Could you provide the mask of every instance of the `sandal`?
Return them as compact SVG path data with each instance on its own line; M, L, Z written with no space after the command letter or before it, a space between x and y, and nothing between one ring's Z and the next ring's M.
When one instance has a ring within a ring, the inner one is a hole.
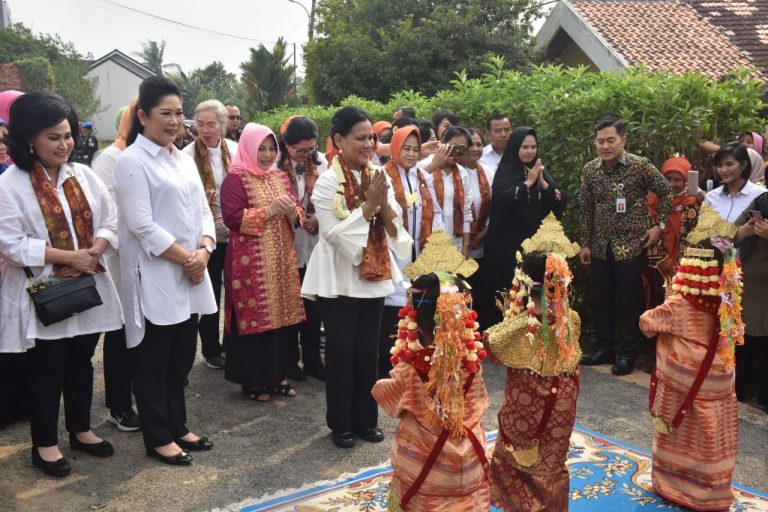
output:
M288 397L296 397L297 395L295 388L286 381L286 382L280 384L280 385L273 388L273 392L280 395Z
M258 387L254 388L250 388L243 386L243 393L250 399L259 402L271 402L270 388L263 386Z

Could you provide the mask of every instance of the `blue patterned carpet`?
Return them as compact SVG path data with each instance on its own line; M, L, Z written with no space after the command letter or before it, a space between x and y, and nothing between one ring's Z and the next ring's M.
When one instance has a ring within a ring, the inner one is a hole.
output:
M625 512L659 510L687 510L668 502L652 493L650 470L651 462L649 454L576 425L572 435L568 461L571 495L570 512ZM392 469L388 464L364 470L354 475L343 477L339 481L314 484L298 491L293 491L239 508L243 512L381 512L386 510L386 502ZM731 512L768 512L768 495L736 484L733 488L735 497ZM489 452L493 448L496 438L496 432L488 434Z

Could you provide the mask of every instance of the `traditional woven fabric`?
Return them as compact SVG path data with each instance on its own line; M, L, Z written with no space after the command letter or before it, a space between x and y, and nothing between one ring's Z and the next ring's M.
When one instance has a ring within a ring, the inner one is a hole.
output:
M491 188L484 170L479 161L476 165L481 199L481 204L474 207L472 211L473 219L471 225L471 234L476 234L483 230L486 226L490 212L491 192ZM477 209L477 214L474 213Z
M453 236L461 236L464 231L464 189L458 165L453 165L451 168L451 174L453 182L454 191L453 200ZM436 198L441 207L444 208L444 199L445 195L443 177L443 171L439 169L433 172L433 182Z
M226 300L226 316L225 329L229 332L233 312L237 323L238 334L245 335L259 333L299 323L305 320L304 308L300 293L300 282L294 244L294 230L284 215L277 215L266 220L265 212L272 198L284 194L291 194L291 186L288 176L281 171L272 171L262 175L255 175L239 168L231 171L241 178L248 200L248 207L245 211L239 231L232 230L227 255L229 261Z
M659 495L695 510L719 510L727 508L732 501L731 481L738 447L738 409L734 388L734 370L726 365L718 352L707 376L679 428L671 433L655 432L654 437L652 477L654 488ZM669 297L664 305L645 313L641 318L641 327L645 333L658 333L656 368L658 382L655 400L651 407L652 414L671 424L701 367L717 316L697 309L680 294Z
M433 427L424 390L425 383L414 367L402 362L391 371L391 378L379 380L372 391L378 403L389 415L400 418L400 423L393 439L391 457L395 485L392 494L398 501L389 508L398 512L400 500L420 473L442 430ZM485 469L466 435L457 439L449 437L424 483L408 505L408 510L430 512L450 510L463 511L481 511L489 509L489 485ZM477 373L466 395L464 405L464 427L473 433L480 442L485 442L485 434L479 419L489 404L482 375Z

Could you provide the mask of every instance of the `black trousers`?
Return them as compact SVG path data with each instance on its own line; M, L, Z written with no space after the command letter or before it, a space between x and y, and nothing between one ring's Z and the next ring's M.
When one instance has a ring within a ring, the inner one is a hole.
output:
M221 337L220 332L220 305L223 274L228 244L227 243L217 242L216 249L211 255L208 262L207 267L214 293L217 309L215 313L201 316L198 328L201 341L201 351L204 358L209 359L221 355L226 346L226 334L224 334L223 347L220 341Z
M28 415L29 407L27 375L28 357L27 353L0 353L0 426L22 419Z
M754 389L758 403L764 407L768 407L768 337L758 337L746 335L744 344L735 348L736 368L735 385L738 401L749 401L752 395L751 391Z
M481 332L499 322L488 323L497 318L494 311L497 310L495 303L496 297L494 284L490 266L485 260L485 258L477 258L478 270L471 276L466 279L472 288L471 293L473 301L473 309L478 315L477 322L479 323ZM511 285L511 278L509 280L502 289L508 289Z
M176 438L182 437L190 431L186 428L185 381L193 365L196 353L197 321L198 315L194 314L188 320L174 325L158 326L145 319L146 328L144 337L139 345L129 350L132 357L135 396L142 428L144 443L148 449L169 444Z
M108 409L118 411L124 411L132 409L132 369L131 358L126 345L125 328L105 333L103 348L105 395L105 404Z
M615 260L612 250L609 245L607 259L592 258L593 307L595 315L597 348L614 354L614 336L616 322L619 327L619 342L615 352L620 357L627 357L634 361L639 353L640 344L643 338L639 326L639 318L644 308L644 295L641 276L647 260L643 255L633 258L619 261Z
M294 329L296 334L282 348L285 366L287 368L297 365L300 359L304 368L310 368L322 365L320 352L321 332L321 321L316 301L304 299L303 302L306 315L306 320ZM298 269L302 284L306 271L306 267ZM301 346L301 354L299 350L299 342Z
M363 299L340 296L334 299L318 297L318 304L320 315L326 329L326 396L327 410L326 419L328 427L335 432L361 431L378 425L378 406L371 393L372 388L377 379L378 342L379 338L384 298Z
M63 393L64 401L66 430L71 433L86 432L90 430L90 413L93 391L93 367L91 361L101 333L95 333L71 338L52 340L36 340L35 347L28 351L28 394L30 402L30 421L32 442L35 447L50 447L58 444L58 424L60 400Z
M380 333L379 337L378 358L378 379L389 378L389 373L392 368L390 351L394 344L397 335L399 318L398 313L401 308L396 306L387 306L385 305L383 309Z

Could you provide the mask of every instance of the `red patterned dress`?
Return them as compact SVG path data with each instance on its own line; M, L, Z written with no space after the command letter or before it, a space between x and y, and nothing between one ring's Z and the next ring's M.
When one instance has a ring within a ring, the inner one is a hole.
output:
M233 336L228 344L225 378L249 387L278 385L285 375L279 357L281 345L286 343L291 333L288 328L305 321L305 312L300 293L300 285L294 240L294 228L284 215L276 215L267 219L267 207L274 197L285 194L295 196L288 175L276 170L257 175L242 169L233 169L224 181L221 190L221 204L224 221L230 231L230 240L224 269L226 293L225 331Z

